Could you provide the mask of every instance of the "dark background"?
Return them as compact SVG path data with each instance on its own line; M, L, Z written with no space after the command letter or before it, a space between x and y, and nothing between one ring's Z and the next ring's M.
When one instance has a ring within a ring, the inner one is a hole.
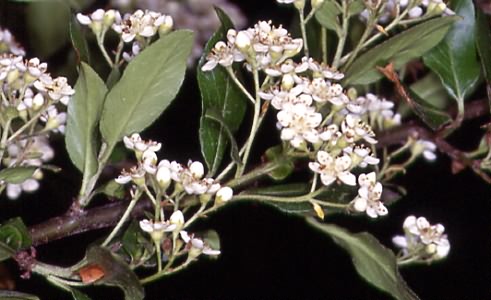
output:
M385 299L386 295L375 290L356 274L349 257L328 238L305 226L301 218L288 216L273 209L252 203L232 204L198 224L198 228L213 228L221 236L222 254L216 261L202 258L185 271L147 286L147 299ZM453 176L450 171L450 161L440 153L438 162L430 163L420 160L410 169L408 174L397 180L409 190L407 197L390 207L388 216L374 221L364 217L329 216L326 221L344 226L353 231L367 231L375 235L384 245L391 247L391 236L401 233L403 219L410 214L427 217L430 222L444 224L452 247L448 259L430 266L407 267L401 272L411 288L423 299L491 299L490 286L491 279L490 238L491 188L468 170ZM200 159L198 133L200 98L192 69L179 96L156 124L145 132L144 137L163 141L163 148L159 156L184 162L189 158ZM65 212L77 191L80 178L65 153L62 139L54 139L57 153L54 163L65 169L60 174L46 174L40 192L15 201L0 199L0 222L15 216L24 216L26 224L31 225ZM40 259L47 262L69 265L83 257L86 245L107 233L106 230L72 237L37 248ZM274 0L260 1L235 1L249 18L249 25L260 19L273 19L276 23L290 20L294 10L277 6ZM0 25L9 28L28 50L28 57L35 54L28 42L24 20L23 5L0 0ZM34 276L29 280L16 280L16 290L34 293L47 300L70 299L69 295L52 287L40 277ZM475 147L481 133L479 129L481 121L468 124L451 138L451 142L467 151ZM97 288L84 290L95 299L122 299L122 294L117 289ZM259 138L257 156L276 141L270 137L275 131L264 131ZM52 67L63 65L68 47L47 59ZM10 260L7 265L15 277L19 275L15 263ZM268 127L275 123L270 121Z

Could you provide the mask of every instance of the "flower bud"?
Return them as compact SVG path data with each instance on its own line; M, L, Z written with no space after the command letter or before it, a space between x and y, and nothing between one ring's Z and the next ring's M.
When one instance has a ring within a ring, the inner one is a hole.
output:
M179 231L182 227L184 224L184 217L183 213L179 210L177 210L171 215L170 219L170 223L174 225L176 225L176 231Z
M294 86L295 82L293 76L289 74L285 74L282 79L281 86L284 90L289 90Z
M215 205L220 205L232 199L233 195L233 191L232 188L225 186L227 187L223 187L218 190L215 197Z
M191 173L194 178L201 178L204 174L204 167L202 163L200 162L192 162L190 166L189 165L189 169Z
M305 6L305 0L295 0L294 3L295 8L299 10L303 10Z
M245 53L249 52L248 51L251 47L251 40L248 34L244 31L239 31L236 38L235 43L238 49Z
M160 166L157 171L156 174L156 179L158 184L162 191L164 191L168 188L171 183L171 172L169 168L164 166Z
M324 0L312 0L311 2L313 9L317 9L321 7L324 2Z
M164 19L163 23L160 25L158 31L160 36L162 36L166 34L172 30L173 26L173 20L171 16L165 16Z

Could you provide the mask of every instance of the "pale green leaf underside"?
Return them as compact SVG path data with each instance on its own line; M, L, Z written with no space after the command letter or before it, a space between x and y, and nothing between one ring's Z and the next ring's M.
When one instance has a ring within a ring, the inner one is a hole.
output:
M97 168L98 136L98 124L101 114L107 89L103 81L90 66L83 62L81 62L79 77L75 86L75 94L68 106L68 113L65 140L67 150L72 161L77 168L87 176L91 176L96 172Z
M121 79L108 94L105 102L100 125L102 136L110 147L114 146L124 136L136 132L140 132L155 121L175 97L183 81L186 67L186 63L193 44L193 32L185 30L180 30L168 34L151 45L129 63Z

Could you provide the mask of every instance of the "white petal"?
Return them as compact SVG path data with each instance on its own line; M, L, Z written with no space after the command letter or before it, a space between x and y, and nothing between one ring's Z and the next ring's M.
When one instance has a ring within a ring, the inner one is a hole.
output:
M337 177L344 183L348 185L355 186L356 186L356 176L348 171L344 171L346 172L341 172L337 174Z

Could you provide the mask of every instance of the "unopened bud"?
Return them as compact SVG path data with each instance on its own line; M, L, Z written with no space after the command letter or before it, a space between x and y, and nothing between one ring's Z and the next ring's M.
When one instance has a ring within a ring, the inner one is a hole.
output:
M239 31L236 38L235 43L238 49L246 53L247 53L251 46L251 40L248 34L244 31Z
M160 36L162 36L166 34L172 30L173 26L173 20L171 16L165 16L164 19L163 23L160 25L158 31Z
M177 210L171 215L170 219L170 223L177 226L177 229L175 230L179 231L184 224L184 217L183 213L179 210Z
M294 3L295 8L299 10L303 10L305 6L305 0L295 0Z
M189 165L189 169L191 173L194 178L201 178L204 174L204 167L202 163L200 162L192 162L190 166Z
M162 167L159 167L156 173L156 179L158 184L162 191L165 191L169 186L171 182L171 173L170 169L164 166L160 166Z
M233 191L232 188L228 187L221 187L217 192L215 198L215 205L220 205L232 199L233 195Z
M324 2L324 0L312 0L311 2L313 9L317 9L321 7Z

